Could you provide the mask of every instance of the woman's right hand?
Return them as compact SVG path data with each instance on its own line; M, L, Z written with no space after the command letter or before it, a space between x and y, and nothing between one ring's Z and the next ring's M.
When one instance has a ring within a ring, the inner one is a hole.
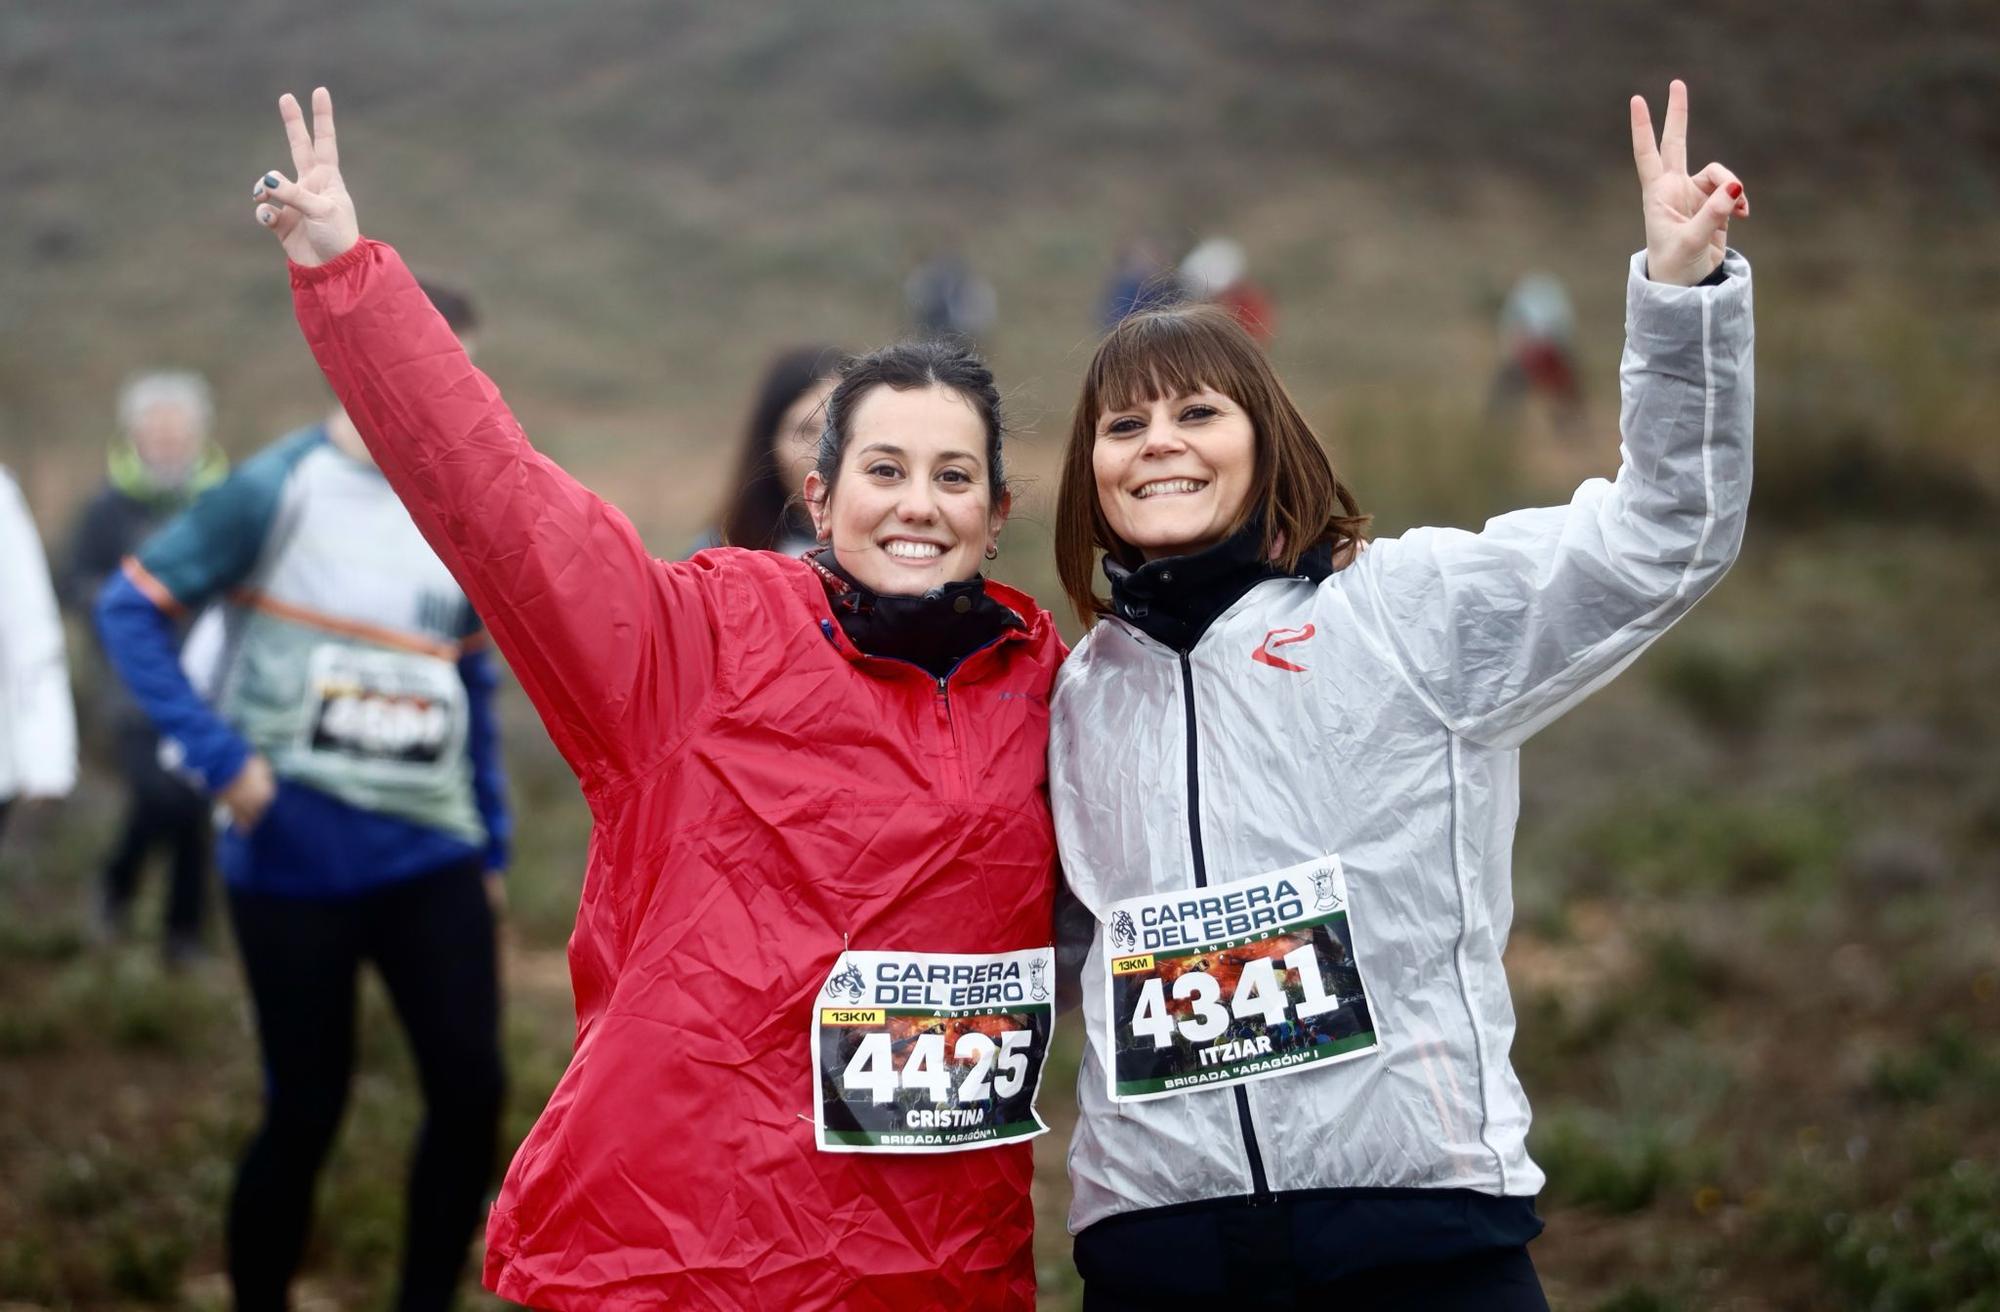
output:
M229 811L233 826L246 833L255 828L277 796L277 780L269 761L260 753L253 753L229 784L216 794L216 799Z
M296 173L292 180L273 170L260 177L253 188L256 221L275 232L289 260L301 266L316 266L335 259L356 245L360 235L354 205L340 174L331 99L326 87L313 91L313 124L309 131L299 102L288 92L278 101Z

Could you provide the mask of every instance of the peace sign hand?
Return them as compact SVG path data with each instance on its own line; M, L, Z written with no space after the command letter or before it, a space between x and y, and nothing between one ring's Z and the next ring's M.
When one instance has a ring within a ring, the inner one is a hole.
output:
M1634 156L1642 191L1642 207L1646 231L1648 277L1657 282L1694 286L1714 272L1725 256L1729 219L1749 216L1749 202L1735 174L1717 162L1690 176L1687 171L1688 90L1681 80L1671 82L1664 131L1656 149L1649 110L1643 97L1633 96L1630 105Z
M340 174L331 99L326 87L313 91L313 125L309 132L299 103L289 92L280 98L279 107L291 151L296 181L274 171L264 174L253 187L256 221L275 232L289 260L301 266L315 266L328 262L352 248L360 238L355 209Z

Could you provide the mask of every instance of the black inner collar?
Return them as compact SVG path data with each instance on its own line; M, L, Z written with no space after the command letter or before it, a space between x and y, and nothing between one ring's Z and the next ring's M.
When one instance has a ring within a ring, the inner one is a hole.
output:
M1305 552L1294 571L1287 572L1261 556L1262 526L1256 520L1216 546L1188 555L1157 558L1131 570L1106 555L1102 566L1111 584L1113 613L1159 642L1182 653L1191 649L1210 625L1253 586L1271 578L1303 578L1317 582L1332 574L1332 545L1321 542Z
M830 547L822 547L804 556L822 580L835 618L857 648L868 655L907 661L942 679L965 657L998 639L1006 630L1026 627L1021 617L988 594L981 574L912 596L883 595L869 589L838 564Z

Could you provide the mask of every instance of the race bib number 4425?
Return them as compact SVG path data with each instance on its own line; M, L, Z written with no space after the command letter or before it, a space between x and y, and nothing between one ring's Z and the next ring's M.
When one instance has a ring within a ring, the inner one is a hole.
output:
M1106 989L1110 1095L1116 1101L1141 1101L1189 1091L1284 1075L1373 1052L1378 1047L1368 1000L1354 956L1344 871L1338 856L1329 856L1226 885L1135 898L1114 904L1106 920L1103 985Z
M815 1000L812 1034L817 1142L821 1151L926 1153L968 1150L1034 1137L1047 1129L1034 1107L1053 1023L1053 948L1046 947L994 955L843 951Z

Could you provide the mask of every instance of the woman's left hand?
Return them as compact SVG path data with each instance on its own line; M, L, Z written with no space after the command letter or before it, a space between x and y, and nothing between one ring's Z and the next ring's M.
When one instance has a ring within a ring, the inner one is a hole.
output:
M1646 231L1648 275L1653 281L1688 286L1700 283L1719 267L1726 251L1728 225L1731 217L1748 218L1750 203L1738 178L1720 163L1711 163L1693 176L1687 172L1688 95L1686 85L1678 79L1671 82L1664 128L1656 148L1650 112L1643 97L1633 96L1630 105L1634 156L1642 191L1642 207Z

